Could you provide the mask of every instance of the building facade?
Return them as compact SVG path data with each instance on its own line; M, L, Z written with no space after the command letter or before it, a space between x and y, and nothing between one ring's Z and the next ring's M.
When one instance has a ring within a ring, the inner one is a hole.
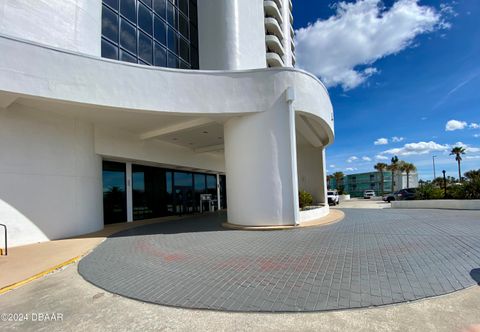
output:
M335 178L328 176L327 188L340 190L341 189L345 192L351 195L351 197L363 197L364 191L367 190L374 190L377 196L382 194L382 180L381 173L377 171L369 172L345 175L343 179L338 184ZM386 170L383 174L384 179L383 182L383 193L390 193L402 189L407 188L407 176L404 172L403 174L398 173L394 175L395 183L393 188L392 181L392 173ZM409 176L408 188L414 188L418 187L418 173L411 173Z
M333 109L326 89L314 75L293 68L295 62L291 0L230 0L61 0L16 1L0 0L0 191L0 222L8 225L10 245L19 245L73 236L99 230L106 224L228 208L228 223L247 226L291 225L327 215L324 148L333 142ZM307 216L298 209L298 189L311 191L319 208Z

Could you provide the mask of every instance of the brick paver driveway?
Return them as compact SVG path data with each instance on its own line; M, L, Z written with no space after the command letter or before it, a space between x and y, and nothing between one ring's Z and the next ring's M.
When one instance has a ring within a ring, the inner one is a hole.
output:
M220 226L226 215L212 215L189 218L183 221L145 226L119 233L108 239L80 262L78 271L88 281L108 291L144 301L173 306L238 311L313 311L383 305L444 294L476 284L480 277L480 211L394 210L345 209L346 217L342 222L323 227L278 231L251 231L223 230Z

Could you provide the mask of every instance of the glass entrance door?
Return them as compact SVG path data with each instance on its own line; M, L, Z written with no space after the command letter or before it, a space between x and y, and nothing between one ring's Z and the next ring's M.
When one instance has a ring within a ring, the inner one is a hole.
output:
M173 185L175 213L178 214L186 214L194 212L194 196L193 177L193 173L183 172L179 172L175 171L174 174L174 178Z
M117 162L103 161L103 194L104 216L104 223L109 224L113 223L126 222L127 218L126 191L126 164Z

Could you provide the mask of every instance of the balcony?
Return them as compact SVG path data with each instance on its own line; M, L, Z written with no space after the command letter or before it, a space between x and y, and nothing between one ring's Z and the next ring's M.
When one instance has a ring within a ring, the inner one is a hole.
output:
M268 51L272 51L282 56L285 54L284 49L281 42L280 41L277 36L273 35L266 35L266 44L268 52Z
M268 52L266 55L266 57L267 63L269 67L283 67L284 65L282 58L276 53L272 52Z
M280 10L282 7L282 0L274 0L277 5L277 6ZM266 0L264 1L268 1L270 0Z
M267 0L265 1L264 2L264 6L265 16L268 17L274 18L281 24L283 23L283 19L279 9L275 1Z
M264 21L265 22L265 26L267 33L268 34L277 36L280 40L281 42L284 38L284 36L281 28L277 20L271 17L266 17Z

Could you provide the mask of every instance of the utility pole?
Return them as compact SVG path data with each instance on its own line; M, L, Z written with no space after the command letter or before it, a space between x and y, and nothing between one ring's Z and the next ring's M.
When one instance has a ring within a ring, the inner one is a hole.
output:
M432 156L433 164L433 180L435 180L436 176L435 160L435 158L438 156L434 155Z
M444 170L442 171L443 175L444 189L444 198L446 198L447 194L447 190L446 175L446 171Z

